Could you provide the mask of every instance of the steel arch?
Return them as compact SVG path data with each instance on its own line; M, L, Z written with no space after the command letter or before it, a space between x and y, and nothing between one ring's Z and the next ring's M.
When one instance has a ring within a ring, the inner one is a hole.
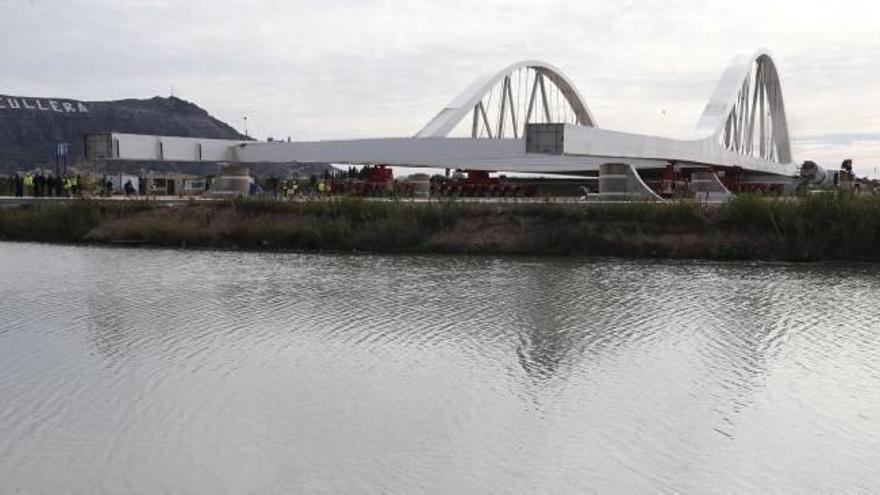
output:
M454 99L418 132L414 137L421 138L427 138L446 137L474 108L492 88L510 74L520 69L530 68L535 70L548 79L560 90L575 113L579 124L585 126L596 127L595 120L584 99L569 78L562 73L559 69L546 62L535 60L526 60L511 65L497 72L489 74L476 80Z
M759 153L759 157L782 163L790 163L792 159L791 146L781 86L777 68L769 50L762 49L749 56L743 55L736 57L723 74L703 112L697 126L697 131L709 139L718 141L720 145L741 154ZM754 142L754 131L758 131L758 143ZM763 128L768 121L768 129ZM756 114L760 107L761 115Z

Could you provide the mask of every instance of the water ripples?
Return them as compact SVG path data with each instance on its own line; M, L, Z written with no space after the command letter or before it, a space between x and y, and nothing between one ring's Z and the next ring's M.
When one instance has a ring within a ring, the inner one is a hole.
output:
M0 243L0 491L554 491L767 491L877 491L872 469L880 462L880 402L878 398L880 343L880 270L873 266L444 257L333 256L60 247Z

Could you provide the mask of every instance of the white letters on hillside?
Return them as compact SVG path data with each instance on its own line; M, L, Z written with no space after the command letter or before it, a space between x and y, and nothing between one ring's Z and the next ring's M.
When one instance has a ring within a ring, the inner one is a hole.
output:
M6 96L0 95L0 111L10 110L63 113L90 113L87 107L83 102L75 101L56 100L33 98L27 98Z

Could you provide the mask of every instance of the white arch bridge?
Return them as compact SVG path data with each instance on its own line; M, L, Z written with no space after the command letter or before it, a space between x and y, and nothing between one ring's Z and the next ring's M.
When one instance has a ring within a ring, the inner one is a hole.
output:
M412 137L300 142L251 142L108 133L86 136L87 159L195 161L226 161L244 163L286 162L317 162L463 169L468 170L599 175L604 166L609 176L626 174L637 177L673 166L714 171L734 168L761 181L783 180L798 173L793 162L779 75L770 53L762 50L749 56L738 56L725 71L692 134L682 139L651 136L602 129L572 81L553 65L534 60L517 63L475 81ZM618 166L616 174L608 172L608 164Z

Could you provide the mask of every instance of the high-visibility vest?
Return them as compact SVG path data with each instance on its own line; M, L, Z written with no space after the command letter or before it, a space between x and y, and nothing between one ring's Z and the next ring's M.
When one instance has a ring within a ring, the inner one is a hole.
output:
M73 184L72 180L70 178L66 178L64 182L64 188L68 190L72 188Z
M33 178L30 174L26 174L24 177L24 178L23 182L25 186L33 186Z

